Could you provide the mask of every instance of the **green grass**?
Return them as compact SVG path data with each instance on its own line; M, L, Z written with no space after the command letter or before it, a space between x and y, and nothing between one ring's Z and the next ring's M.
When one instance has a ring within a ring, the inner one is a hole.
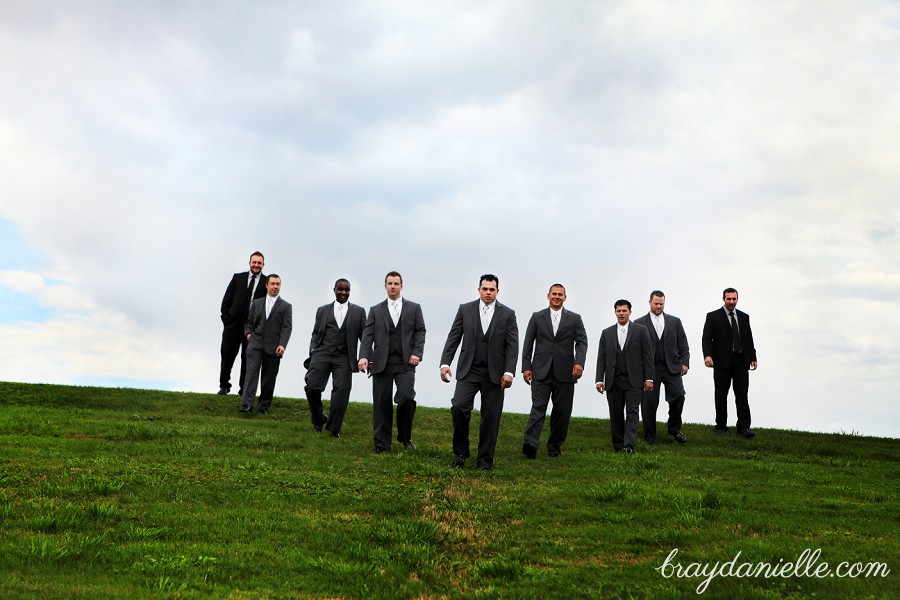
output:
M710 426L685 426L689 444L680 447L669 438L629 456L611 452L607 420L575 418L560 459L527 460L519 453L526 415L504 414L493 473L452 469L450 410L418 408L413 436L420 450L372 454L371 406L352 403L340 440L312 433L305 400L276 397L270 418L240 416L237 397L139 390L0 383L0 598L677 598L694 595L703 578L664 578L657 569L675 547L681 564L726 562L740 552L742 562L794 561L804 549L821 549L820 562L884 562L892 571L885 577L717 577L708 586L704 598L888 598L897 596L900 440L759 429L756 440L713 436Z

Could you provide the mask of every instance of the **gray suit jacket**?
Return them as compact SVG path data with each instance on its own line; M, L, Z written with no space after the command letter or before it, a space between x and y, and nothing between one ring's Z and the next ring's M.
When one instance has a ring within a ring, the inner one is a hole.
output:
M532 314L527 327L524 341L522 359L522 371L531 370L534 378L539 380L548 377L552 366L554 379L561 382L573 382L572 369L575 364L585 365L588 342L581 315L562 308L557 333L553 334L550 308L546 308Z
M653 349L650 334L643 325L632 322L629 326L624 350L626 358L627 376L630 389L642 390L645 381L653 381L655 377ZM618 343L617 324L603 330L599 343L596 377L596 382L603 382L607 390L613 388Z
M671 374L680 376L682 365L689 367L690 354L688 341L680 319L676 317L663 312L664 321L663 340L664 354L663 361ZM644 325L649 331L654 350L654 355L658 345L659 339L653 324L651 312L633 321L638 324Z
M286 348L292 332L292 305L278 296L267 319L265 313L266 297L254 300L251 306L250 314L244 325L245 336L252 333L248 343L248 349L262 349L266 354L275 355L278 345Z
M363 332L359 355L359 359L367 359L369 363L369 370L373 373L379 373L386 368L389 350L390 328L392 321L388 299L371 307ZM420 305L404 298L402 302L400 321L402 332L401 344L404 361L409 369L415 369L408 365L409 356L414 355L423 358L426 330Z
M352 372L358 372L357 361L358 344L361 339L366 316L363 308L348 301L348 309L345 318L348 353L348 357ZM317 309L310 345L310 356L319 349L325 334L326 320L333 310L334 302L331 302ZM304 363L304 368L309 369L310 360L308 357Z
M505 372L514 373L518 356L518 332L515 314L512 309L495 301L494 315L487 333L487 361L490 381L499 385ZM475 355L475 345L481 326L479 311L480 299L472 302L461 304L450 330L441 357L441 365L450 365L458 348L462 342L457 368L456 379L461 380L468 374Z

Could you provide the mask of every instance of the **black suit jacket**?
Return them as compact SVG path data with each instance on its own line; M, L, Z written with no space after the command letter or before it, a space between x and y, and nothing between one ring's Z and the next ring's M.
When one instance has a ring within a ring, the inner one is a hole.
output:
M345 318L348 354L350 364L352 372L358 372L357 360L358 344L361 339L366 316L364 308L347 301L348 308ZM318 308L316 314L314 326L311 337L310 348L310 356L320 348L325 334L326 320L329 315L333 315L334 301ZM305 368L309 368L310 361L308 358L304 363Z
M389 350L390 328L392 321L388 299L371 307L363 332L359 355L359 359L366 358L369 362L369 370L373 373L379 373L386 368ZM415 369L408 364L410 355L414 355L423 358L426 330L420 305L404 298L402 302L400 321L402 332L401 344L404 361L409 369Z
M245 334L251 334L248 345L248 351L254 349L261 348L266 354L275 355L278 345L286 348L292 332L292 305L285 301L279 296L276 300L271 310L268 318L266 318L265 311L266 298L254 299L249 316L244 325Z
M250 300L247 293L247 289L249 282L249 271L240 273L235 273L227 287L221 305L221 320L226 328L242 326L248 317L250 308ZM266 284L268 276L260 273L254 294L253 300L267 296Z
M702 341L703 355L712 357L715 368L729 368L734 355L732 329L724 307L708 313L703 330ZM740 334L742 351L748 370L751 362L758 361L748 314L735 309Z
M653 348L650 334L643 325L631 322L628 329L624 351L626 355L627 376L630 389L642 390L645 381L653 381L655 376ZM617 324L603 330L599 343L596 377L596 382L603 382L607 391L615 386L614 379L618 343Z
M495 301L494 313L487 334L487 361L489 377L492 382L499 385L505 372L514 373L518 355L518 332L515 314L512 309ZM480 312L480 299L472 302L461 304L450 330L441 357L441 365L450 365L458 348L462 342L457 369L456 379L463 379L468 373L474 359L477 334L481 327Z
M575 364L585 365L588 342L581 315L562 308L557 333L553 335L551 312L549 307L532 314L526 329L523 347L522 362L522 371L531 370L535 379L545 379L549 374L552 365L554 379L561 382L574 382L572 371Z
M663 312L662 315L664 319L663 341L664 354L663 361L670 373L674 375L681 375L682 365L689 367L690 354L688 341L680 319L676 317ZM654 357L656 360L655 352L658 346L659 338L654 327L651 312L633 321L648 328L654 350Z

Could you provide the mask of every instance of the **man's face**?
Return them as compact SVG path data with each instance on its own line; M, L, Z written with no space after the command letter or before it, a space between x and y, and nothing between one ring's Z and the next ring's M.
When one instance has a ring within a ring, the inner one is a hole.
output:
M274 297L279 295L280 291L281 283L281 279L277 277L269 277L266 286L268 295Z
M615 312L618 324L623 326L627 324L630 318L631 310L627 305L620 305L615 307Z
M556 310L560 310L562 307L566 298L566 294L564 288L553 286L547 296L550 307Z
M259 255L254 255L250 257L249 267L252 274L257 275L260 273L264 265L264 259Z
M650 311L655 315L659 315L663 312L665 304L665 297L659 296L653 296L650 301Z
M400 296L403 285L402 286L401 278L397 276L391 276L386 278L384 287L390 300L397 300Z
M338 303L342 304L347 302L350 296L350 284L347 282L339 282L334 289L335 297Z
M491 304L496 300L496 296L498 292L497 281L482 280L479 289L480 298L484 304Z
M738 294L734 292L726 293L723 299L725 307L728 311L733 311L738 303Z

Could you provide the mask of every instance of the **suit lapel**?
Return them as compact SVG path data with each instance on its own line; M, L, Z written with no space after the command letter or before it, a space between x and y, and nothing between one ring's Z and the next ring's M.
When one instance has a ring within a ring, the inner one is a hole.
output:
M551 312L549 308L542 310L543 314L542 319L546 326L551 338L554 337L553 329L552 324L552 316Z
M392 318L390 313L390 309L388 304L388 300L386 300L378 305L383 317L382 320L384 324L384 328L385 332L389 335L390 331L390 325L392 322Z
M649 328L653 339L654 343L656 343L661 339L657 333L655 325L653 321L652 314L650 314L648 321ZM666 329L664 327L663 336L665 336ZM665 319L665 316L662 317Z
M496 323L499 318L502 308L500 304L495 301L494 306L494 311L487 332L485 332L485 337L490 340L496 327L495 328ZM480 314L478 326L480 327Z
M622 350L625 351L629 346L635 333L636 327L634 322L630 322L627 331L625 344Z

